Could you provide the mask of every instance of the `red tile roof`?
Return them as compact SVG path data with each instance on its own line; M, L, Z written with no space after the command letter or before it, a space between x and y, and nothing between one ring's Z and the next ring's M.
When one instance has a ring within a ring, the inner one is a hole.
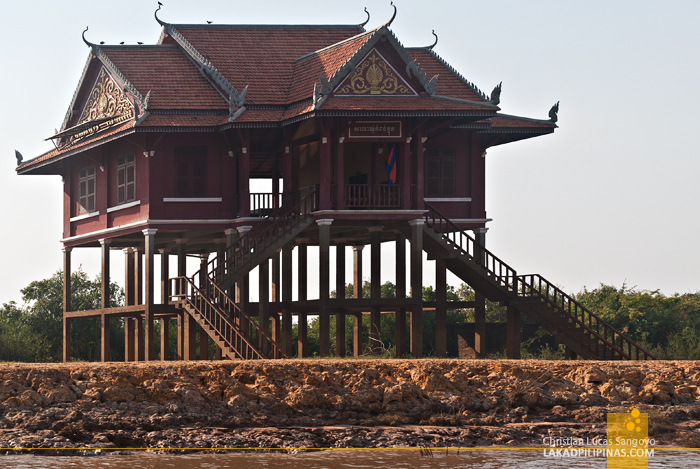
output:
M294 72L295 64L294 60L357 35L361 31L356 27L349 26L339 27L317 26L288 27L278 26L213 26L173 25L202 55L207 56L215 66L237 90L241 91L246 85L251 85L245 101L252 104L286 104L290 82Z
M219 109L228 110L228 103L212 86L192 62L178 46L162 45L161 46L125 47L103 47L102 49L108 57L144 97L150 90L149 108L154 109Z
M477 103L470 103L426 97L368 97L334 97L330 98L322 105L321 110L331 110L335 109L350 110L355 110L422 111L472 111L476 110L485 111L485 115L489 115L494 113L496 109L490 106Z
M546 120L539 120L507 115L498 115L491 118L491 129L504 128L530 128L534 129L537 128L548 129L557 127L555 124Z
M420 66L424 71L429 79L438 74L437 95L446 96L473 101L483 101L483 98L472 89L469 85L465 84L457 74L448 68L436 54L426 49L407 49L409 54Z

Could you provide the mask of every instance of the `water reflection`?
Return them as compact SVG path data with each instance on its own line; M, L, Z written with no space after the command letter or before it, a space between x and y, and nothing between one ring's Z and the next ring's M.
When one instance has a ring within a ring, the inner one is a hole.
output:
M0 465L7 468L30 469L130 468L137 469L209 469L240 468L251 469L284 467L294 469L378 468L468 468L491 469L512 467L539 469L570 468L606 468L606 458L578 458L556 459L543 457L542 450L505 448L497 449L461 450L459 456L454 449L447 453L435 450L433 458L421 457L417 448L405 449L344 449L295 454L226 454L168 455L148 453L124 454L88 457L0 456ZM650 459L648 468L700 468L700 451L656 448L655 457Z

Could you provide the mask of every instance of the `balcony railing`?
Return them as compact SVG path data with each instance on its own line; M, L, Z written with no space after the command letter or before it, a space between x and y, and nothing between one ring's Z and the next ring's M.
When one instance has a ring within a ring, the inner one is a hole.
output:
M400 184L388 185L352 184L348 184L344 186L345 209L350 210L363 209L367 210L374 209L393 209L402 208L403 204L403 200L401 188Z
M251 216L258 217L263 217L267 216L282 205L282 193L277 194L273 193L250 193L250 210Z

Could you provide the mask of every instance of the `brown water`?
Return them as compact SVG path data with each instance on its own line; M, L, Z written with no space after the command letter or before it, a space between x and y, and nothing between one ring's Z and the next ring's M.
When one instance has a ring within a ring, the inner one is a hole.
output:
M201 469L238 468L251 469L284 467L292 469L379 468L475 468L483 469L512 468L552 469L557 468L606 468L606 458L577 458L557 459L544 457L541 449L513 449L509 448L495 449L461 450L458 456L454 450L447 456L443 450L434 452L434 458L421 457L417 448L405 449L360 449L354 450L342 449L296 454L237 454L215 455L211 454L193 455L163 455L148 453L125 455L116 454L91 457L0 456L0 467L6 468L37 469L129 468L138 469ZM649 468L700 468L700 450L655 448L655 456L649 460Z

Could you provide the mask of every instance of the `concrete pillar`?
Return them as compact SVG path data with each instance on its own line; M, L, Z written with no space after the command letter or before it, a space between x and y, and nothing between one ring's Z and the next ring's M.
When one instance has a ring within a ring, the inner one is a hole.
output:
M169 266L169 249L159 249L160 258L161 262L161 304L168 304L170 299Z
M421 125L416 129L415 152L414 158L415 162L415 166L414 166L416 173L415 177L416 191L414 209L423 210L425 206L424 199L424 144L427 139L424 135L423 126Z
M209 290L208 273L208 261L209 253L204 253L200 255L199 283L202 294L206 296L210 294ZM201 326L198 328L199 340L199 360L209 360L209 337L206 331Z
M144 274L145 282L145 294L144 303L145 307L144 322L145 345L144 348L146 355L146 361L152 361L156 359L155 355L154 340L154 329L153 306L155 302L154 293L154 271L155 265L154 261L155 247L155 235L158 229L146 229L142 231L145 237L145 247L144 252L145 256L145 270Z
M421 358L423 354L422 346L423 338L423 322L422 318L423 312L422 287L422 240L424 219L408 221L411 227L411 295L413 305L411 315L411 355L415 358Z
M363 285L362 274L362 252L364 245L352 246L353 252L353 298L362 298L362 289ZM353 320L353 355L357 357L361 356L363 352L362 349L362 313L355 313Z
M258 267L259 273L259 312L258 322L259 328L269 336L270 327L269 326L270 317L269 298L269 259L265 259ZM260 333L259 342L259 346L265 358L269 358L270 345L267 339Z
M406 256L405 245L406 239L403 234L398 234L396 238L396 295L397 299L402 299L406 298ZM406 352L406 308L399 308L396 312L396 358L401 358L405 356Z
M336 247L336 299L345 300L345 244L338 244ZM336 315L336 355L343 358L346 354L346 350L345 319L345 315L343 311L338 311Z
M445 259L436 259L436 298L435 321L435 329L436 339L435 354L437 358L445 358L447 355L446 345L447 337L447 291L446 274L447 268Z
M512 306L507 306L507 329L506 352L506 357L510 359L521 359L521 321L520 312Z
M106 239L99 240L101 247L101 300L101 307L103 310L101 316L101 361L104 362L110 361L110 317L105 315L104 309L110 308L110 252L109 247L112 240Z
M181 359L188 361L196 359L196 321L187 313L183 311L183 316L178 322L178 327L179 331L178 336L181 342ZM177 245L177 273L178 277L187 277L187 271L187 238L179 238L175 240ZM186 288L184 284L178 282L178 289L182 288ZM174 293L183 294L186 292L178 290Z
M169 360L169 326L170 322L168 318L160 318L161 332L161 356L160 354L161 361Z
M381 298L381 233L383 227L370 227L371 251L371 299L378 300ZM382 352L383 348L383 344L381 340L381 309L377 307L373 307L370 312L370 348L373 354L378 354Z
M326 357L330 355L330 314L328 309L328 305L330 282L330 254L329 250L330 246L330 231L331 219L316 220L319 227L319 356Z
M297 249L298 253L298 302L304 302L307 300L307 286L308 270L307 245L298 241ZM298 358L308 357L308 350L307 335L308 329L307 316L306 312L298 312Z
M475 354L477 358L486 358L486 310L485 297L475 290L475 305L474 309L475 323ZM483 253L479 248L479 246L485 247L485 236L487 229L483 228L474 230L474 237L476 242L475 247L475 256L477 261L483 265L485 261Z
M62 248L63 256L63 362L65 363L70 361L71 357L71 343L70 339L71 327L71 318L67 317L66 314L71 311L71 254L72 248L68 247Z
M291 358L293 353L292 334L293 329L291 305L292 299L292 283L293 271L292 258L293 244L289 243L282 249L282 301L284 304L282 311L282 338L281 342L282 350L286 356Z

